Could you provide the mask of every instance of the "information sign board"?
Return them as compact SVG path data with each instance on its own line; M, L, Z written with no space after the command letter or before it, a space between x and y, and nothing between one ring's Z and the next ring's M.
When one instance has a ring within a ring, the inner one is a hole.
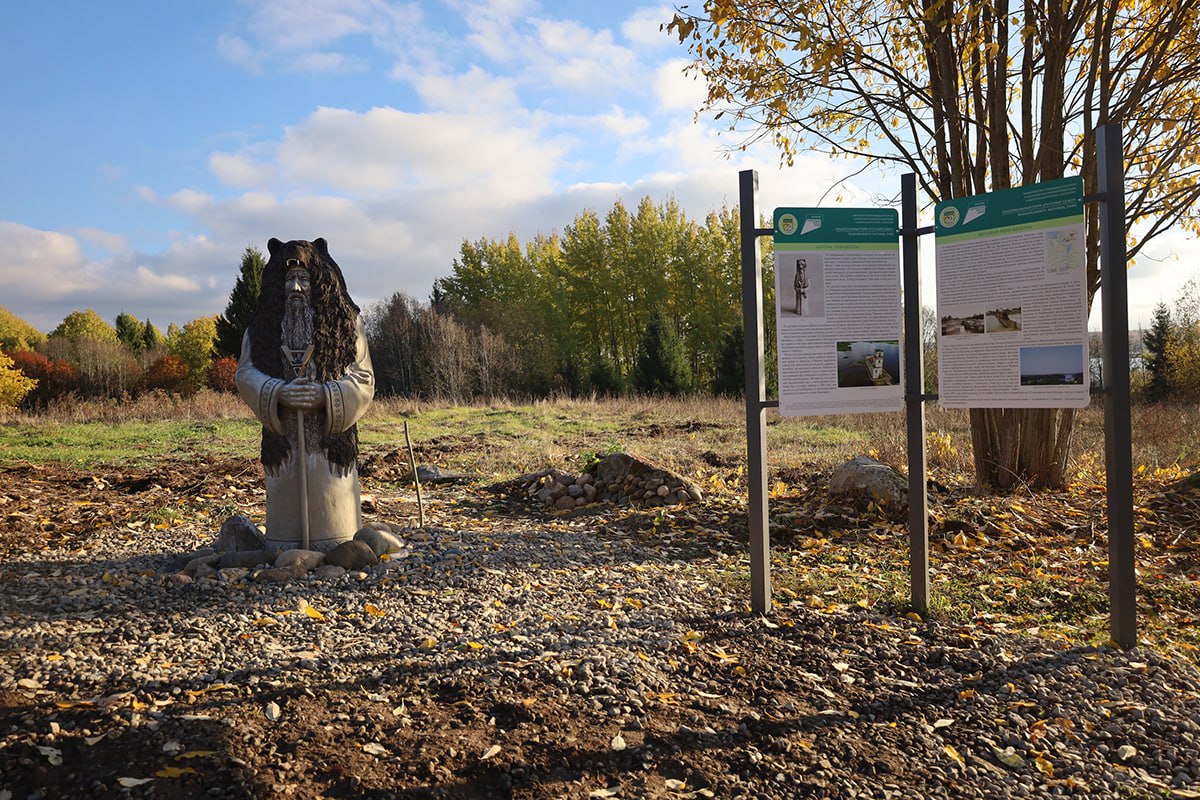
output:
M1086 406L1089 402L1084 210L1082 178L1073 177L937 203L935 237L938 332L938 402L944 407L1038 408Z
M774 237L780 413L791 416L893 411L903 408L898 212L891 209L806 208L778 208L774 215Z

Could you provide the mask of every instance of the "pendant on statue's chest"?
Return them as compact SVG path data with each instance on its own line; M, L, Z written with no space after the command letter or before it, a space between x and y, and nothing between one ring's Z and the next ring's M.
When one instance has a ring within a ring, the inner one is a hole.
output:
M292 371L293 377L300 377L305 374L309 363L313 354L313 345L309 344L305 350L293 349L283 346L281 347L285 360Z

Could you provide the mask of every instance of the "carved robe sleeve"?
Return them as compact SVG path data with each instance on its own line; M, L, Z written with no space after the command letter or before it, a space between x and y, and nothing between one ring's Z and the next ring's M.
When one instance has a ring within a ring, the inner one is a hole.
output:
M286 382L282 379L270 377L256 368L252 363L250 344L248 334L244 334L241 355L235 377L236 385L243 400L254 412L256 416L267 429L282 436L285 432L279 415L279 393Z
M325 417L327 433L340 433L350 428L363 416L373 399L375 380L364 327L360 317L356 322L356 350L355 361L347 370L346 374L337 380L325 383L326 400Z

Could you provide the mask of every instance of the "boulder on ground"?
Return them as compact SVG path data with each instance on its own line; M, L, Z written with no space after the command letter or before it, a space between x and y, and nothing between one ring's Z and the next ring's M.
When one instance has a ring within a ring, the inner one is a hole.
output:
M216 552L206 550L199 552L192 557L183 568L179 570L179 573L193 578L214 573L218 562L221 558L221 554Z
M377 563L378 557L370 545L363 541L356 539L349 541L342 542L325 556L326 563L342 567L348 571L359 570Z
M403 541L389 531L382 530L378 528L368 526L361 529L354 535L354 540L366 543L372 550L377 557L392 552L396 552L403 548Z
M265 536L251 520L244 516L238 515L229 518L224 522L212 548L220 552L249 551L263 550L267 548Z
M265 564L272 564L276 559L276 554L273 550L262 549L258 550L238 551L223 552L216 565L218 569L241 568L249 568Z
M326 562L327 554L318 551L299 549L288 549L280 552L273 563L276 568L297 570L300 575L317 568Z
M893 514L902 514L908 507L908 478L893 467L870 457L858 456L839 466L831 476L828 491L831 496L844 498L857 503L873 502Z

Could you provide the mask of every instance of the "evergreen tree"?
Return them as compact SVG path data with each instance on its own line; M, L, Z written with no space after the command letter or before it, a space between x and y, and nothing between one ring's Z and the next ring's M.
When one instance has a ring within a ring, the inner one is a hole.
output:
M656 310L651 317L640 340L633 378L633 385L637 390L647 394L664 394L676 396L686 394L691 390L690 375L682 342L673 325L660 310Z
M745 382L745 369L744 334L743 325L739 323L724 335L716 367L716 373L713 383L713 394L739 397L744 394Z
M602 358L595 361L590 369L589 380L591 390L598 395L612 397L621 395L624 391L624 380L617 366L611 359Z
M1160 302L1155 309L1150 330L1143 337L1144 364L1149 376L1146 390L1148 399L1153 402L1164 401L1172 392L1169 357L1169 348L1173 334L1173 325L1169 310L1165 303Z
M231 293L224 313L217 318L216 327L217 335L215 347L217 356L229 356L240 357L242 338L244 332L257 307L262 285L262 277L266 263L262 253L256 247L248 246L242 256L239 276Z
M164 345L164 339L160 331L147 318L142 334L142 345L141 352L148 353L153 352Z
M144 336L145 328L141 322L133 315L122 311L115 319L115 325L118 341L132 353L139 354L145 349L145 341Z

